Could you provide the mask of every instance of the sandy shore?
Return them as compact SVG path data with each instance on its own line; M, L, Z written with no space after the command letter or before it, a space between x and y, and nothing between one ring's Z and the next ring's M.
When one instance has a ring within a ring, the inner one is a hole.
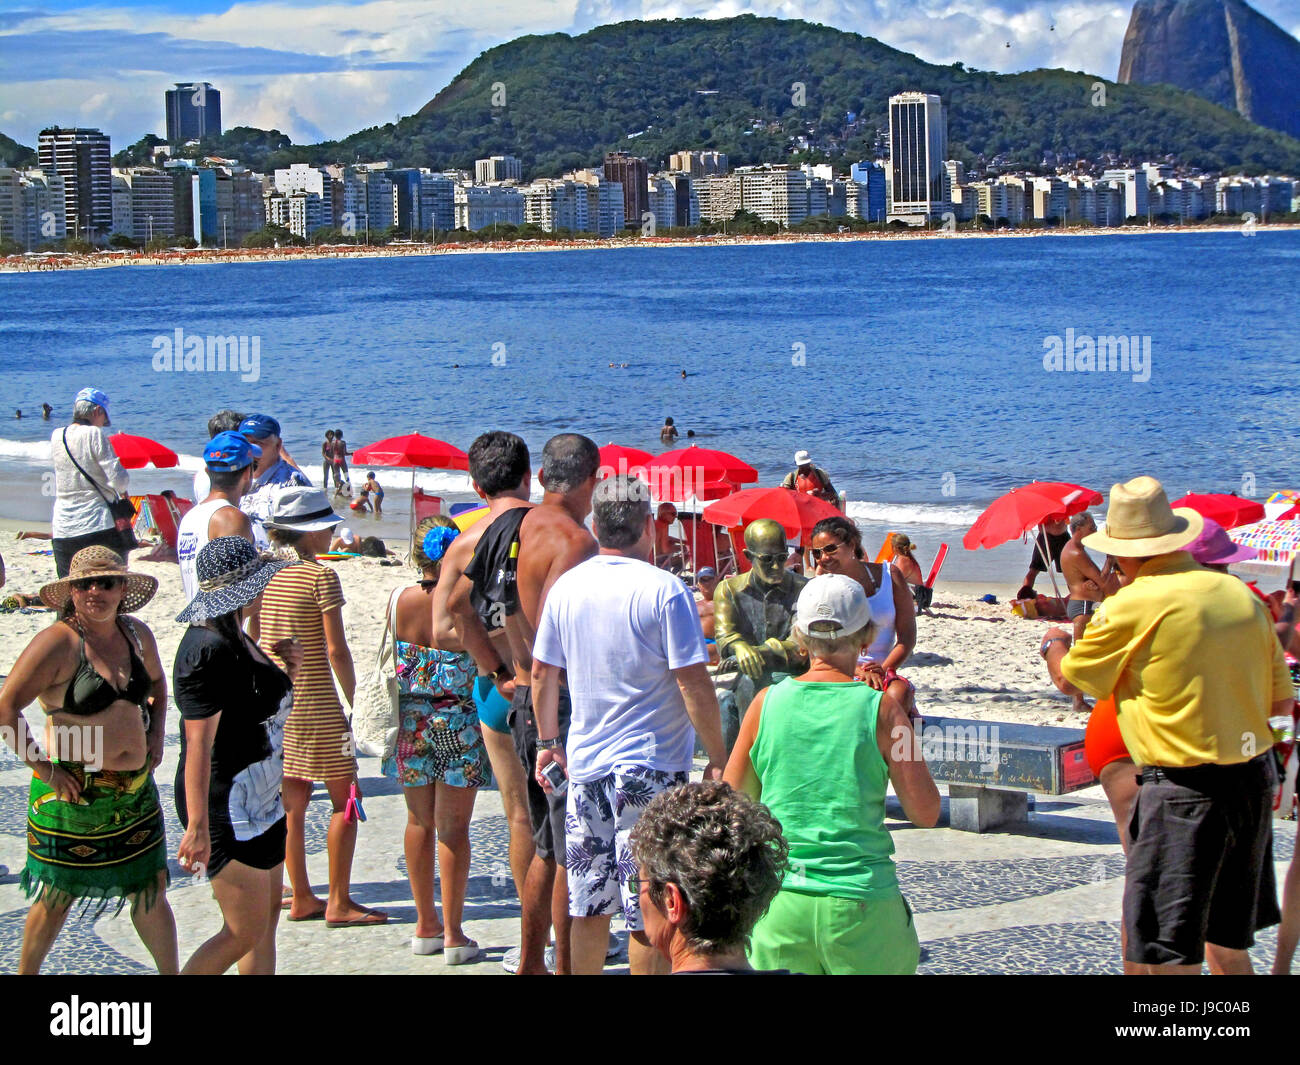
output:
M1047 623L1013 616L1008 597L1014 586L992 588L1000 602L992 606L977 600L988 585L960 585L939 580L932 617L919 617L917 650L903 671L917 686L918 708L925 714L982 720L1083 727L1087 717L1072 713L1070 701L1056 692L1036 651ZM359 672L369 669L382 633L384 610L391 588L415 582L416 572L400 564L385 565L380 560L356 558L331 564L339 573L347 603L343 609L346 636ZM185 604L175 563L133 561L130 568L156 576L159 592L137 615L155 633L168 674L185 627L172 620ZM0 598L17 593L33 594L55 577L52 556L29 553L48 549L48 541L12 539L17 522L0 522L0 549L8 574ZM54 620L50 612L0 613L0 674L6 673L33 635ZM169 714L168 731L176 731L176 713ZM39 710L28 710L30 721L39 721Z
M524 252L737 246L741 245L915 240L982 239L1025 239L1041 237L1132 236L1145 234L1242 233L1240 225L1173 226L999 230L994 232L927 230L861 233L707 236L692 238L658 237L629 237L582 240L543 240L391 245L378 247L335 245L262 249L198 249L161 253L118 251L85 255L58 253L0 258L0 273L38 272L73 269L92 269L121 266L198 265L238 262L271 262L334 259L380 258L462 254L516 253ZM1253 232L1295 229L1295 225L1254 225Z

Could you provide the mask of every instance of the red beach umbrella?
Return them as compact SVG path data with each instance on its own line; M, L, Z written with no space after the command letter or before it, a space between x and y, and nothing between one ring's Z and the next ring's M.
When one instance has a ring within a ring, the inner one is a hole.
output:
M992 548L1023 535L1055 515L1072 515L1102 502L1102 494L1081 486L1063 482L1034 482L1013 490L995 500L979 517L964 536L962 542L966 549L973 550L979 547ZM1044 557L1045 566L1054 589L1059 594L1054 573ZM1037 549L1043 555L1041 543Z
M700 494L708 483L725 480L736 486L758 481L758 473L753 467L727 452L692 445L655 456L647 465L652 491L659 498L682 498L692 495L705 498Z
M653 458L650 452L627 446L614 444L612 442L599 449L602 478L615 474L626 474L645 477L647 465Z
M963 537L963 544L969 551L980 547L991 548L1021 536L1041 524L1050 516L1056 514L1072 515L1102 502L1101 493L1077 485L1061 482L1035 482L1010 491L990 504Z
M769 519L780 522L788 538L798 537L805 544L813 526L823 518L841 515L840 511L830 504L809 494L781 487L769 488L756 487L736 492L728 497L705 508L702 518L714 524L732 528L760 519Z
M157 468L175 468L179 461L177 453L158 442L146 437L117 432L109 436L109 442L123 467L130 469L139 469L152 465Z
M354 453L353 459L354 465L382 466L404 468L442 468L468 471L469 467L467 454L449 443L414 432L404 436L388 438L366 446Z
M1234 494L1204 494L1190 493L1172 503L1173 507L1185 507L1195 510L1204 517L1214 520L1224 528L1229 529L1257 522L1265 517L1264 504L1239 497Z
M414 498L415 469L449 469L469 471L468 455L450 443L415 432L403 436L388 438L358 449L353 456L353 465L411 468L411 497ZM415 513L412 505L409 533L412 544L415 526Z

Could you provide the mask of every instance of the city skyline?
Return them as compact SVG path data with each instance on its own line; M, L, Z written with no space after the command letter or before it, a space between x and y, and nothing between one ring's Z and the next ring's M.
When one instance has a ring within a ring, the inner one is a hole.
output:
M510 0L483 10L441 12L418 0L341 0L307 7L289 0L140 0L112 7L92 7L83 0L54 0L35 10L0 13L0 131L26 144L55 120L101 128L119 145L165 130L158 90L177 81L211 81L224 91L224 125L280 129L300 144L335 138L415 112L482 51L527 33L582 33L598 25L635 18L724 17L745 13L807 19L871 36L932 63L962 62L1003 74L1048 65L1114 78L1131 3L1046 0L875 0L851 5L845 0L763 0L724 4L711 0L551 0ZM1293 35L1300 33L1300 0L1258 0L1252 5ZM266 47L262 41L293 40L294 50Z

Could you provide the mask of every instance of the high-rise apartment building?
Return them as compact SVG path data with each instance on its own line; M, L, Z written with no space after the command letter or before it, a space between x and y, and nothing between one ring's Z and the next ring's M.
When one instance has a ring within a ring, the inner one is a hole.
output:
M107 238L112 226L112 187L110 139L97 129L51 127L40 131L38 143L39 166L44 172L57 174L62 178L65 198L65 217L68 234L92 241Z
M604 161L604 176L607 181L621 183L624 200L624 227L640 229L645 213L649 210L648 193L649 170L646 159L632 156L626 152L613 152L606 155Z
M682 151L674 153L670 156L669 170L676 173L682 173L694 178L728 174L728 158L726 154L715 151Z
M766 222L771 221L787 228L803 221L809 214L809 187L807 175L801 170L784 164L737 168L735 172L741 183L741 208ZM821 213L825 213L825 184L820 187L819 205Z
M692 184L698 204L698 220L706 222L728 221L741 209L741 178L735 174L724 175L692 179Z
M886 169L881 163L863 161L853 164L850 168L850 179L859 186L857 201L857 214L853 216L872 222L884 222L888 212L888 203Z
M475 184L487 184L509 181L522 182L522 165L519 159L510 155L499 155L475 161Z
M891 193L888 220L921 226L939 218L950 206L944 195L947 149L946 117L940 97L936 94L908 92L890 97L889 105Z
M454 220L456 229L475 231L491 226L504 225L521 226L524 222L524 197L518 188L505 185L457 185L454 194Z
M194 140L217 136L222 133L220 93L207 82L199 83L176 83L174 88L165 91L166 128L168 144L176 146Z

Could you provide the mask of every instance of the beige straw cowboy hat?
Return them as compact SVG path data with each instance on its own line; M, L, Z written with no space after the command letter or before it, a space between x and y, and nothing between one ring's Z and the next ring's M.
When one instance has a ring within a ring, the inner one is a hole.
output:
M123 614L133 613L148 603L156 592L159 583L153 576L129 572L121 556L107 547L97 545L85 548L74 555L70 563L68 576L40 588L40 597L46 605L56 610L61 610L70 597L72 582L93 577L117 577L125 580L125 588L118 612Z
M1199 536L1203 528L1204 518L1191 508L1171 508L1162 484L1154 478L1142 475L1126 483L1113 485L1109 499L1105 530L1091 534L1083 539L1084 545L1117 557L1143 557L1159 555L1186 548Z

